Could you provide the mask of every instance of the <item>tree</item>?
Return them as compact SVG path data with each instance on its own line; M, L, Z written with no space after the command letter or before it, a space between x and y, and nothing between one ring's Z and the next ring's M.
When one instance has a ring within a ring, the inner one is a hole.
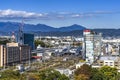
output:
M35 40L34 43L36 48L39 44L41 47L51 47L53 46L48 43L46 43L44 42L39 40Z
M65 74L61 74L59 78L57 79L60 80L69 80L68 76L67 78Z
M82 66L75 71L75 75L83 74L89 77L91 76L92 70L91 66L87 65L88 64L83 64Z
M80 74L84 75L89 78L92 76L92 70L91 66L90 66L86 64L83 65L75 71L75 75L78 76L82 75Z
M80 74L74 77L75 79L76 80L89 80L89 76L88 78L87 76L83 74Z
M99 72L97 72L92 76L90 80L104 80L105 79L105 75L102 73L98 71Z
M44 42L39 40L35 40L34 44L35 42L35 47L38 47L36 46L41 45L41 47L45 47L46 46Z
M5 44L10 42L10 40L9 40L3 40L5 41L0 41L0 44L7 45Z
M6 80L19 80L20 76L20 73L18 71L6 70L2 72L1 71L1 76L0 80L3 80L1 79Z
M40 80L69 80L69 78L63 74L59 74L61 73L57 71L52 69L47 69L39 72Z
M69 80L69 78L65 75L63 74L59 74L61 73L53 69L45 69L47 70L40 71L36 73L32 73L26 72L22 74L21 75L18 71L6 70L2 72L0 72L0 76L1 74L0 79L1 80Z
M116 77L116 80L120 80L120 72L119 72Z
M37 74L31 74L27 75L28 80L39 80L39 75ZM22 79L21 78L21 80L22 80Z
M105 76L105 80L115 80L113 79L118 80L120 78L119 76L118 78L119 74L116 68L114 68L107 66L103 66L100 70L100 72L104 74Z
M116 70L118 69L107 66L104 66L99 69L91 68L91 66L85 64L79 68L75 71L75 80L120 80L120 73Z

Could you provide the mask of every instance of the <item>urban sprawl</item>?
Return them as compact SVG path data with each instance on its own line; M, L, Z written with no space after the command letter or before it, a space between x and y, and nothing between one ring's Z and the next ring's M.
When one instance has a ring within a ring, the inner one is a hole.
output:
M14 79L15 80L120 80L120 76L119 74L118 78L114 76L120 73L120 39L118 38L107 38L107 39L102 37L102 33L98 33L91 30L83 30L83 36L81 37L67 36L60 37L52 36L34 36L34 34L27 33L23 33L23 32L20 28L20 30L17 36L13 33L9 36L0 36L0 63L0 80L8 80L7 76L3 76L8 74L7 71L11 70L11 74L12 76L12 71L17 71L20 73L19 75L24 75L24 77L18 77L20 78L14 77ZM90 73L88 69L86 66L95 69L99 70L100 69L105 68L110 70L103 75L108 76L106 79L99 78L102 73L97 77L95 79L95 75L91 75L92 73L88 76L86 72L85 74L85 69L88 70L88 73ZM55 74L53 78L45 79L45 77L41 79L40 76L38 78L38 74L42 74L41 72L46 70L51 71L51 73L44 76L46 76L52 74L53 74L54 70L59 72L60 74L64 74L65 78L58 79L58 76L56 79ZM113 75L114 72L109 72L116 68L117 74ZM80 69L83 68L83 71L79 72L76 71ZM13 80L13 78L11 79L9 79L9 80ZM6 71L6 74L3 73ZM14 76L16 75L18 76L16 73Z

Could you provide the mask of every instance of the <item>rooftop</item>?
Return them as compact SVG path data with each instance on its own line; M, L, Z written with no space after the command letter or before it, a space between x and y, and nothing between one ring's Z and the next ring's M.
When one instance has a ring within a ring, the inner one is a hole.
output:
M99 60L114 60L114 61L118 59L120 57L116 56L102 56L102 58L101 56Z

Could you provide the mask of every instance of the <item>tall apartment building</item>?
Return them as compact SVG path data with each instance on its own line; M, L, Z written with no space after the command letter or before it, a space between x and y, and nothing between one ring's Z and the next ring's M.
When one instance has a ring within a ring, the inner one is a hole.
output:
M1 67L6 64L6 50L4 45L0 45L0 67Z
M84 36L83 50L84 54L83 52L84 59L85 57L86 62L93 63L98 57L101 53L101 41L102 35L97 33L90 30L84 30L83 34Z
M19 63L20 61L20 55L19 44L17 43L7 43L5 50L6 48L6 65L14 65L15 63Z
M31 57L31 47L27 45L20 45L19 49L20 47L20 61L23 62L29 60Z
M1 67L4 66L14 65L22 62L25 61L29 60L31 56L30 49L30 47L26 45L19 45L19 43L15 43L11 42L13 43L8 43L5 45L0 45L0 65Z

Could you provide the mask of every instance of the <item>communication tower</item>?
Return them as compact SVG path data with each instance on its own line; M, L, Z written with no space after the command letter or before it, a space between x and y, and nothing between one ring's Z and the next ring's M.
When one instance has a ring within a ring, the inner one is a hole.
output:
M23 29L24 23L22 19L22 22L19 27L18 38L18 43L22 45L23 43Z

